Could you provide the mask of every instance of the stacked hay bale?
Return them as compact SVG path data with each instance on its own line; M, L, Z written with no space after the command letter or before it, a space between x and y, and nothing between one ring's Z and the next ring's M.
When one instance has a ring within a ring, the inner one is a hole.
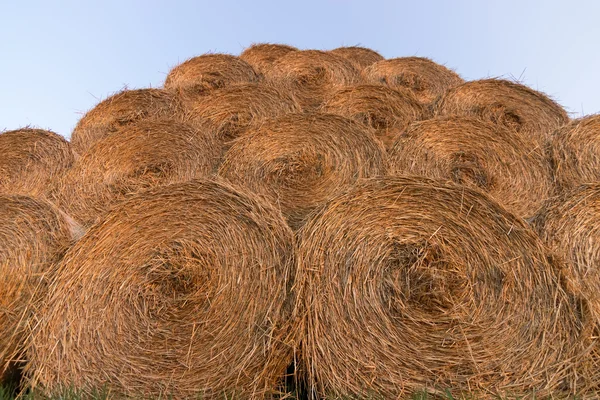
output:
M82 156L55 186L52 196L58 206L86 227L90 226L101 219L105 212L134 193L157 186L186 181L214 174L221 152L221 146L212 128L208 127L203 131L197 131L197 126L175 121L153 121L149 120L129 124L111 135L99 141Z
M363 76L367 82L387 85L391 87L398 87L407 89L412 91L419 100L424 104L430 104L449 89L465 82L458 74L442 65L438 64L427 58L419 57L402 57L379 61L366 68L363 72Z
M279 58L290 52L299 50L295 47L282 44L260 43L258 44L254 44L247 48L240 54L240 58L249 64L258 72L264 75L271 67L274 62Z
M389 174L394 175L402 175L411 174L446 180L484 191L516 215L528 219L538 212L544 201L552 195L553 189L550 167L544 152L536 142L502 126L471 117L447 116L432 119L413 124L405 134L401 135L389 153Z
M274 62L271 69L266 73L266 77L276 84L289 89L297 96L305 110L309 111L317 109L327 96L333 92L346 86L353 85L360 82L360 73L346 58L332 53L315 50L306 50L290 52L279 58Z
M23 360L23 350L31 323L30 316L34 308L38 306L43 294L45 277L51 265L68 246L73 237L78 234L76 225L51 204L43 200L21 195L0 195L0 384L10 380L15 373L15 369Z
M176 95L160 89L149 89L126 90L115 94L98 104L84 115L77 124L71 135L71 143L77 153L83 154L97 142L130 124L145 120L154 120L183 118L183 105Z
M497 79L486 79L467 82L448 91L436 105L436 111L438 115L456 115L471 116L487 120L519 132L525 136L536 139L543 148L553 131L568 122L569 118L563 108L544 94L518 83Z
M375 51L371 49L363 47L357 46L350 46L346 47L340 47L330 51L332 53L341 56L345 58L352 63L357 70L361 71L376 62L384 60L384 57Z
M476 398L533 395L540 397L575 391L576 363L587 354L579 337L579 316L572 298L561 286L557 265L548 258L544 245L528 226L478 191L421 178L387 178L366 180L347 192L333 199L310 220L300 232L296 285L299 289L296 313L303 317L302 367L311 392L320 398L345 397L403 398L422 390L440 394L449 389L455 396L469 393Z
M291 311L289 293L294 277L293 235L278 211L255 196L222 183L207 181L191 181L150 190L125 202L111 212L102 223L92 228L65 256L59 265L47 299L38 312L37 327L29 350L30 385L49 394L61 393L65 388L79 388L83 396L89 396L95 388L105 387L113 397L172 398L261 398L278 393L287 367L293 360L293 336L289 321Z
M53 132L39 129L24 128L19 130L8 131L0 133L0 194L18 194L45 197L48 193L50 183L62 176L73 164L75 157L69 143L62 137Z
M550 148L550 159L553 166L555 183L558 191L565 191L589 182L600 182L600 115L592 115L571 122L555 131L551 138Z
M362 84L364 85L351 86L336 92L326 100L320 109L320 112L336 114L353 119L374 130L377 138L383 143L386 148L390 148L398 136L405 131L411 123L425 118L427 114L426 110L410 92L397 90L383 86Z
M330 198L361 178L383 175L386 171L385 149L375 138L372 132L352 120L340 116L329 114L289 114L279 118L268 120L235 141L225 155L224 160L219 170L219 175L254 192L262 195L280 207L290 226L296 230L302 225L307 215Z

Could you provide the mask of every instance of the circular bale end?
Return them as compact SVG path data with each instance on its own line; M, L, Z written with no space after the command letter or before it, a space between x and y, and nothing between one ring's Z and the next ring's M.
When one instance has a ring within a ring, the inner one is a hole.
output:
M275 61L271 69L266 75L268 79L292 90L306 110L313 111L320 106L326 96L344 87L360 83L360 75L358 70L344 57L327 52L317 50L291 51Z
M244 60L260 73L265 74L271 67L274 62L286 54L290 52L299 50L295 47L283 44L261 43L254 44L244 50L240 55L240 59Z
M467 82L450 90L441 98L435 106L437 115L456 115L471 116L491 121L522 133L527 136L537 139L540 144L544 145L553 131L559 127L567 123L569 119L564 109L544 94L521 84L505 80L495 79L486 79Z
M600 115L592 115L571 122L555 131L551 137L549 150L556 186L559 191L569 190L585 183L600 181Z
M299 288L297 312L304 317L302 362L311 391L321 398L407 398L415 392L423 391L438 394L451 390L455 398L476 398L517 397L534 392L538 397L572 391L573 365L583 351L579 341L579 320L571 296L561 286L555 264L549 261L544 244L527 225L480 192L423 178L403 177L364 180L320 209L299 233L297 278L295 285Z
M362 71L367 67L375 63L376 62L384 60L384 57L377 52L371 49L363 47L357 46L349 46L345 47L341 47L334 49L329 52L343 57L350 61L358 71Z
M10 384L9 379L15 375L16 368L22 366L24 348L29 331L32 309L36 307L43 295L44 289L45 275L50 268L50 264L57 260L73 239L72 226L54 206L43 200L21 195L0 195L0 384Z
M164 88L176 92L185 101L205 95L214 89L224 87L232 84L239 83L257 82L261 80L261 77L250 64L236 56L225 54L205 54L200 56L194 57L174 67L168 74L164 84Z
M125 126L114 134L99 141L83 155L53 188L53 196L58 206L86 227L90 226L102 217L111 207L137 192L157 186L186 181L212 175L219 162L222 149L214 131L209 128L201 132L194 126L179 122L163 120L164 121L142 121Z
M289 92L271 85L255 83L246 83L227 87L213 91L209 96L201 97L189 105L189 115L192 120L209 121L214 125L221 140L227 142L241 135L254 124L259 123L267 118L272 118L289 113L301 111L301 107L293 95Z
M377 85L363 84L339 90L326 100L319 111L336 114L353 119L374 130L377 138L388 148L393 144L397 136L405 131L412 122L425 118L427 114L426 110L409 91L403 91Z
M294 274L294 237L278 210L254 196L225 184L207 181L192 181L153 189L134 197L112 210L103 223L92 228L63 258L44 305L37 312L38 321L28 352L30 359L28 384L50 396L67 388L79 388L86 398L96 389L105 387L113 397L152 398L263 398L276 392L293 358L293 336L289 324L291 300L289 296Z
M37 197L47 196L50 183L59 178L70 168L74 161L75 157L70 144L61 136L53 132L39 129L24 128L0 133L0 194L16 194L29 195Z
M425 104L430 104L449 89L465 82L458 74L446 67L436 63L428 58L418 57L402 57L379 61L366 68L363 72L364 79L368 82L378 84L383 84L392 87L399 87L411 90L420 101Z
M389 153L389 175L417 175L449 181L485 192L517 216L524 218L532 217L552 194L553 186L549 164L543 150L535 142L499 125L469 117L450 116L436 118L413 124L406 133L400 136Z
M235 141L226 154L218 174L236 184L245 186L254 192L264 196L279 207L293 229L299 228L308 214L327 200L361 178L382 175L386 172L385 150L370 131L352 120L332 114L289 114L280 118L268 120Z
M113 133L124 126L143 120L175 119L183 113L181 101L173 94L161 89L145 88L147 89L125 90L117 93L102 101L84 115L78 123L72 133L71 142L76 152L83 154L97 142Z

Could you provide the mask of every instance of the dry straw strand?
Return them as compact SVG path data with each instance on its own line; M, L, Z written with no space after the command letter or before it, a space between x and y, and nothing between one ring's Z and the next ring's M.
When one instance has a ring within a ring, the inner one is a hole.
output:
M294 275L293 234L277 210L253 195L221 182L196 180L149 190L126 201L112 211L101 224L96 225L67 253L59 265L44 306L37 313L38 323L29 348L29 385L50 395L70 387L79 388L86 395L105 384L112 396L142 398L172 397L177 398L263 398L278 391L287 367L292 361L294 339L288 324L291 310L289 294Z
M49 184L63 175L71 166L75 158L70 145L63 137L53 132L39 129L23 128L18 130L6 131L0 134L0 194L19 194L45 197L48 193Z
M273 63L279 58L290 52L299 50L295 47L283 44L263 43L257 43L259 44L254 44L247 48L240 54L240 58L248 63L257 71L262 74L266 74L269 69L271 68Z
M493 398L536 393L540 397L574 392L574 363L584 351L579 341L579 320L572 297L560 284L556 263L548 258L545 246L530 228L480 192L419 177L395 177L364 180L320 209L299 233L297 279L298 297L297 313L304 315L302 361L312 395L322 398L406 398L416 391L431 390L438 393L450 389L456 395L469 392L475 398Z
M516 215L523 218L532 217L552 194L553 190L550 167L543 149L534 141L504 127L490 122L470 117L448 116L435 118L413 124L406 133L400 136L394 146L389 152L390 175L418 175L450 181L484 191Z
M234 142L226 154L219 170L219 175L264 196L280 207L289 224L295 229L301 226L307 214L360 178L382 175L386 172L385 150L369 130L352 120L332 114L308 114L291 114L267 121Z
M458 74L446 67L424 57L402 57L379 61L366 68L363 72L363 76L367 82L378 84L383 84L393 87L399 87L411 90L420 101L425 104L430 104L449 89L465 82Z
M336 92L324 102L320 110L321 112L337 114L353 119L373 129L378 139L388 148L393 144L397 136L405 131L412 122L426 118L428 115L427 111L409 91L397 90L383 86L368 84L346 87Z
M348 46L336 48L330 51L331 53L342 56L350 61L358 71L362 71L362 70L376 62L384 60L384 57L377 52L369 48L358 46Z

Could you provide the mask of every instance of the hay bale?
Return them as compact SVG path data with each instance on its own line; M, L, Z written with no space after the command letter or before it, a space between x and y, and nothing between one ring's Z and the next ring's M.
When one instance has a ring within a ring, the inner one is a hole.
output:
M535 91L522 84L498 79L486 79L468 82L449 90L439 101L435 107L438 115L458 115L471 116L488 120L519 132L526 136L533 138L544 144L555 129L567 123L569 119L563 108L541 92Z
M238 83L257 82L261 80L261 77L250 64L236 56L225 54L205 54L200 56L194 57L174 67L168 74L164 84L164 88L175 92L185 101L208 94L214 89L219 88Z
M86 227L90 226L102 217L105 212L134 193L156 186L186 181L211 175L217 167L222 149L213 132L209 129L200 133L192 126L184 123L164 120L165 121L141 121L127 125L114 134L99 141L82 156L57 184L53 191L53 196L58 206Z
M357 46L348 46L346 47L341 47L331 50L330 52L337 55L341 56L345 58L352 63L357 70L361 71L376 62L384 60L384 57L377 52L371 49L363 47Z
M276 117L289 113L302 111L297 101L289 92L270 85L254 83L246 83L214 90L209 96L200 97L193 102L188 104L190 117L193 120L197 119L209 121L216 127L219 139L227 142L240 136L253 124L258 123L267 118Z
M600 115L591 115L571 122L555 131L551 137L549 150L556 186L559 191L572 189L584 183L600 181Z
M351 118L373 129L377 137L387 148L391 147L397 136L405 131L410 123L422 119L427 116L427 112L424 108L410 92L397 90L379 85L363 84L339 90L326 100L320 110L323 112L336 114Z
M308 111L316 109L328 95L344 87L356 84L361 81L359 71L344 57L328 52L316 50L299 51L289 52L275 61L265 77L292 90L301 102L302 106Z
M253 195L225 184L208 181L192 181L154 189L130 199L112 211L101 224L95 226L65 256L60 265L45 305L38 313L39 322L28 350L31 385L51 395L69 387L81 388L85 395L106 384L112 396L143 398L232 398L259 398L276 391L293 359L292 336L288 320L291 312L289 294L294 274L293 235L276 209Z
M411 90L420 101L425 104L431 103L438 97L442 95L449 89L465 82L458 74L446 67L436 63L428 58L418 57L402 57L379 61L366 68L363 72L363 76L367 82L378 84L384 84L391 87L399 87Z
M290 226L295 229L299 228L309 213L359 178L381 175L386 171L385 149L374 137L372 132L352 120L332 114L289 114L279 118L268 120L235 141L226 154L218 174L237 184L243 185L252 191L261 194L280 207Z
M248 63L257 71L262 74L265 74L271 67L274 62L279 58L290 52L299 50L295 47L282 44L262 43L254 44L244 50L239 57Z
M400 136L394 146L389 152L389 175L419 175L431 178L450 181L486 192L493 198L517 216L524 218L528 218L534 215L551 195L553 190L550 167L543 150L535 142L499 125L469 117L447 116L416 123L411 126L406 133Z
M13 374L14 369L21 364L23 351L30 321L31 310L39 300L43 292L43 281L51 263L55 261L68 245L73 237L73 225L51 204L43 200L21 195L0 195L0 384L5 383Z
M63 137L53 132L39 129L24 128L0 133L0 194L19 194L44 197L47 193L50 183L62 176L71 166L75 158L70 145Z
M102 101L84 115L76 126L71 136L71 142L74 148L79 154L83 154L97 142L110 135L124 126L143 120L175 119L183 113L182 102L173 94L161 89L145 88L147 89L125 90L117 93Z
M574 391L572 384L574 365L583 351L578 339L580 321L572 303L572 298L561 286L554 261L548 259L544 244L527 225L480 192L423 178L404 177L365 180L346 193L331 200L300 231L296 285L299 289L297 311L304 318L302 360L310 390L322 398L406 398L414 392L424 390L434 394L451 390L456 397L468 392L475 398L492 398L536 393L540 397Z

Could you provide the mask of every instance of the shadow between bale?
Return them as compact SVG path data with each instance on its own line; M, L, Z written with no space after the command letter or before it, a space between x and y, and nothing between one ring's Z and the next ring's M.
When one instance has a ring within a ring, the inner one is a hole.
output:
M28 195L36 197L45 197L48 193L50 183L59 178L72 166L75 158L70 144L61 136L53 132L39 129L25 128L0 133L0 194L15 194Z
M297 278L298 300L296 311L303 319L302 367L314 398L407 398L420 390L439 395L448 389L455 397L466 394L479 399L536 394L540 397L578 392L575 364L586 354L579 337L581 321L572 295L561 285L558 266L549 256L544 245L528 226L478 191L417 177L399 177L363 180L316 212L299 233Z
M181 122L165 121L142 121L127 125L114 134L99 141L78 160L63 178L54 185L52 197L58 206L88 228L94 223L100 220L109 209L133 194L154 187L209 176L215 173L222 151L221 146L212 127L206 126L204 130L198 130L198 125L189 125Z
M362 74L365 80L370 83L379 84L383 84L392 87L396 87L408 89L414 93L418 100L425 104L430 104L438 97L442 95L449 89L465 82L458 74L446 67L427 58L421 57L401 57L376 62L365 69Z
M101 224L94 226L65 256L59 265L44 305L37 312L36 326L28 351L28 385L50 396L68 387L78 388L86 396L103 385L113 397L157 398L166 395L175 398L264 398L278 393L287 367L293 359L294 330L290 328L291 299L289 295L294 279L294 237L278 210L254 195L224 183L196 180L153 189L129 199L111 211Z
M384 60L384 57L377 52L371 49L359 46L348 46L344 47L340 47L329 51L332 53L343 57L350 61L358 71L362 71L362 70L376 62Z
M279 118L267 120L235 141L225 155L219 170L219 175L229 180L265 197L271 202L279 207L292 228L297 229L302 225L307 214L360 178L384 175L386 170L385 150L369 130L352 120L332 114L289 114Z
M389 153L389 175L417 175L449 181L485 192L517 216L527 219L536 214L553 191L550 167L544 151L536 142L502 126L474 118L457 116L447 116L418 122L410 126L406 133L400 136Z
M258 72L264 75L267 74L273 63L278 59L290 52L299 50L295 47L283 44L263 43L257 43L259 44L254 44L244 50L239 57L250 65Z

